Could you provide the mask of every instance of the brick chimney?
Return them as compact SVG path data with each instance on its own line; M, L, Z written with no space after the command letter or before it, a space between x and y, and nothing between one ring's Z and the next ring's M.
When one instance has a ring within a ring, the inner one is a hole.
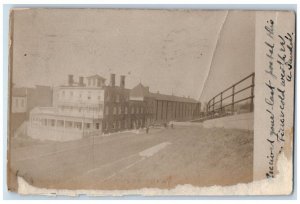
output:
M121 88L125 88L125 77L126 76L122 75L120 77L120 86Z
M114 87L115 85L115 74L111 74L110 77L110 86Z
M84 82L83 81L84 79L81 75L79 78L79 86L84 86Z
M74 82L73 75L69 74L71 75L68 75L68 85L71 86L72 86Z

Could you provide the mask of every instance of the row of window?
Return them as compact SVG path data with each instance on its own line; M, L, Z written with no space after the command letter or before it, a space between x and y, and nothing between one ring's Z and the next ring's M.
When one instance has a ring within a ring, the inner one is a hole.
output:
M129 113L134 114L139 114L148 113L152 113L152 109L145 109L142 107L131 107L131 112ZM116 115L121 114L122 114L122 109L124 109L124 108L121 107L123 106L114 106L112 109L112 114ZM109 115L109 108L110 107L106 106L105 111L105 115ZM125 106L125 110L124 113L127 114L128 114L128 108Z
M22 107L21 108L25 107L25 98L14 98L14 104L16 108Z
M48 119L37 117L32 117L31 120L33 126L39 126L65 128L73 128L81 130L84 128L85 129L94 129L99 130L100 128L100 123L96 123L94 124L90 123L86 123L74 121L62 120Z
M93 78L89 78L87 79L88 83L88 86L94 86L95 88L95 86L99 87L103 85L102 81L99 79Z
M115 94L107 92L106 93L105 97L106 101L114 102L129 101L129 96L125 95L117 94Z
M77 93L78 92L68 91L62 90L64 91L60 91L62 92L58 94L58 98L60 99L73 98L86 99L90 100L95 99L93 98L100 100L98 101L102 100L101 95L99 94L96 95L91 93L92 92L87 92L89 93L85 94L81 92Z
M103 110L103 105L101 104L99 104L99 107L81 107L77 108L79 107L66 106L62 106L58 109L62 112L71 112L75 111L73 112L86 113L93 113L102 112Z
M130 128L134 128L134 129L142 127L144 123L143 124L143 119L138 119L130 121L132 122L131 126L128 124L126 120L121 120L110 122L112 123L106 122L104 124L104 130L109 130L110 125L111 123L111 128L112 130L125 129ZM124 124L123 126L122 128L122 124Z

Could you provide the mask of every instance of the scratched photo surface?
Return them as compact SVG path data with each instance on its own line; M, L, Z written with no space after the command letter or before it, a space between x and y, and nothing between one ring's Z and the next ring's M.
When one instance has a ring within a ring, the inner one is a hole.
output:
M12 191L18 191L18 178L22 178L29 184L39 188L68 189L128 190L146 188L172 189L178 185L190 184L197 187L229 186L241 183L252 183L253 177L255 89L255 81L256 12L236 11L164 10L92 9L24 9L11 11L10 20L10 36L12 43L10 50L10 86L8 176L8 188Z

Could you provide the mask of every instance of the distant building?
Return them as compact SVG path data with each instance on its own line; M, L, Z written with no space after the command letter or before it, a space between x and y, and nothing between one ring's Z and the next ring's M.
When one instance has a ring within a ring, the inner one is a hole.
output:
M10 113L11 120L10 118L11 124L11 131L14 132L27 120L29 119L29 114L31 110L35 107L50 106L52 106L52 101L53 91L51 87L47 86L42 86L38 85L33 88L21 87L14 87L12 88L11 101L11 115Z

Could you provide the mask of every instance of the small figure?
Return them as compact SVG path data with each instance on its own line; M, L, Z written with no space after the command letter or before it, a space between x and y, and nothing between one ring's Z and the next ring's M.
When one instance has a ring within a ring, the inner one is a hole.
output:
M147 126L146 129L146 134L148 134L149 130L149 126Z

